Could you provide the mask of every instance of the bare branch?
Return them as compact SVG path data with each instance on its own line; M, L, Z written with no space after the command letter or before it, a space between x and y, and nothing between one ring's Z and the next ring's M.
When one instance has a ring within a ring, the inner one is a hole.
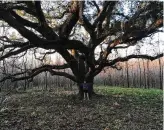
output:
M76 82L77 82L75 77L70 74L69 74L65 72L59 72L58 70L58 72L51 69L64 69L70 67L66 64L62 65L58 65L60 66L52 65L46 65L36 68L31 71L30 70L26 70L26 71L14 74L8 74L7 76L0 80L0 82L2 82L8 79L11 79L13 81L18 81L28 79L32 79L39 74L43 72L48 71L52 74L50 75L54 75L63 76L72 80ZM29 73L28 74L27 76L20 76L25 73ZM14 77L17 76L19 77Z
M43 25L43 27L46 26L47 26L46 20L42 11L41 6L41 1L35 1L35 5L37 14L37 16L42 27Z
M112 13L112 15L118 15L123 17L127 19L128 21L129 19L130 18L123 13Z
M15 51L8 52L8 53L0 57L0 61L11 56L20 54L21 53L33 47L32 45L27 45L25 46L24 46L19 49Z
M142 55L130 55L126 57L120 57L113 60L107 63L105 63L105 66L110 66L115 64L119 62L129 61L127 60L135 58L139 59L138 58L151 60L152 61L159 58L164 56L163 52L162 54L157 54L159 55L152 57L154 56Z
M50 75L54 75L63 76L70 79L75 82L77 82L76 78L74 76L64 72L60 72L51 70L48 71L52 74Z
M13 48L22 47L28 44L23 43L25 44L18 44L20 43L16 44L18 43L12 43L14 44L4 45L1 47L0 48L0 52L3 51L8 48Z
M69 10L70 13L65 21L61 26L59 30L59 34L60 38L67 39L68 39L69 36L73 28L77 22L79 18L79 5L78 3L80 2L76 1L73 1L71 2L72 4Z
M70 68L71 67L67 64L62 64L64 65L44 65L39 67L32 70L32 72L34 72L41 69L46 68L53 69L57 69L58 70Z
M30 27L35 29L39 28L39 24L37 23L31 22L25 19L20 16L14 11L10 11L10 12L17 20L18 21L25 26Z
M35 34L27 29L21 24L15 20L15 19L10 13L5 11L1 11L0 14L0 18L4 20L6 22L11 26L17 30L22 36L26 38L30 41L32 42L32 41L36 42L34 41L40 41L40 38Z
M79 4L79 9L80 7L79 12L79 22L83 27L84 25L84 27L86 30L90 35L91 37L93 34L93 30L94 32L93 28L94 29L90 22L88 20L85 16L84 14L83 16L84 6L84 1L80 1Z
M94 5L96 8L98 12L99 13L100 13L100 9L96 2L95 1L91 1Z
M109 14L113 9L114 5L115 7L116 2L112 1L105 1L103 5L103 9L102 10L99 14L97 18L95 20L93 24L95 27L99 21L100 22L102 23L104 20L108 12Z

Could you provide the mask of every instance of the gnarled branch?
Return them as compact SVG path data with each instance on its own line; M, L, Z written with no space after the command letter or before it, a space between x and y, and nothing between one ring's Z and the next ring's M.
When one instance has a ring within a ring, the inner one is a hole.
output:
M105 63L105 66L110 66L115 64L119 62L122 62L127 61L131 59L136 58L147 59L152 61L159 58L164 56L163 52L162 54L159 54L155 56L143 55L130 55L126 57L119 57L107 63Z

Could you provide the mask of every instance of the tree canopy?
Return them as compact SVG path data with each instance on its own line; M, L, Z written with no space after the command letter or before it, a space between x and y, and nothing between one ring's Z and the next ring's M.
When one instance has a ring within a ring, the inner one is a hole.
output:
M110 56L114 50L127 48L136 45L140 41L158 32L162 32L163 22L163 2L155 1L132 1L128 2L124 1L55 1L51 2L45 1L16 1L14 2L0 1L0 10L1 30L6 29L10 30L13 29L18 32L9 37L9 33L3 33L0 38L1 43L0 46L0 61L3 62L4 60L14 56L22 57L26 54L28 50L33 50L34 52L39 49L44 49L44 56L58 52L64 59L65 63L62 65L56 65L47 63L37 67L38 68L29 68L27 69L19 68L17 72L8 73L0 80L3 81L10 79L13 81L31 79L43 72L47 71L54 75L64 76L78 83L89 82L93 82L94 77L102 71L104 67L110 66L110 67L118 69L117 63L126 61L133 58L141 58L153 60L162 57L164 54L150 55L137 55L133 54L125 57L117 57L111 60ZM67 67L71 69L72 73L67 73L59 70L67 69ZM97 47L99 49L99 53L95 51Z

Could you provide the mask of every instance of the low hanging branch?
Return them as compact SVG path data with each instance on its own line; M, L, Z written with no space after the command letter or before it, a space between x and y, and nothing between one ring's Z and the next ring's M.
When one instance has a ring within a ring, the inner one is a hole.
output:
M48 71L52 74L51 75L63 76L72 80L76 82L76 81L75 77L67 73L63 72L58 72L51 70L47 69L49 68L43 68L45 69L40 69L40 70L30 74L29 76L24 76L16 78L18 77L11 77L7 78L6 76L6 79L11 79L14 83L14 81L18 81L23 80L32 79L39 74L43 72ZM5 80L1 80L0 82L4 81Z
M69 68L69 65L68 64L64 64L62 65L44 65L42 66L31 70L27 69L27 70L23 72L19 72L14 74L4 74L6 75L2 80L1 78L0 82L6 81L4 80L11 79L13 81L18 81L28 79L32 79L37 75L43 72L47 71L51 73L51 75L54 75L63 76L72 80L76 82L76 78L70 74L69 74L65 72L54 71L54 69L58 70L65 69ZM27 76L21 76L23 75L25 74L25 72Z
M72 81L77 82L76 78L72 75L64 72L55 71L51 70L48 71L52 74L50 75L56 75L65 77L72 80Z

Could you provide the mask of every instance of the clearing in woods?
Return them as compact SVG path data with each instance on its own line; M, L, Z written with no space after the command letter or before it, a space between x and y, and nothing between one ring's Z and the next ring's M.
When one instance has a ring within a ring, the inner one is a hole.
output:
M105 130L103 129L110 130L162 130L162 104L163 106L162 97L162 90L146 89L125 88L113 87L105 87L101 86L94 89L100 95L93 97L91 101L85 100L82 101L77 98L76 94L72 91L67 91L61 90L57 92L55 88L53 91L29 90L27 92L17 93L13 93L7 96L5 101L1 103L0 110L0 129L3 130Z

